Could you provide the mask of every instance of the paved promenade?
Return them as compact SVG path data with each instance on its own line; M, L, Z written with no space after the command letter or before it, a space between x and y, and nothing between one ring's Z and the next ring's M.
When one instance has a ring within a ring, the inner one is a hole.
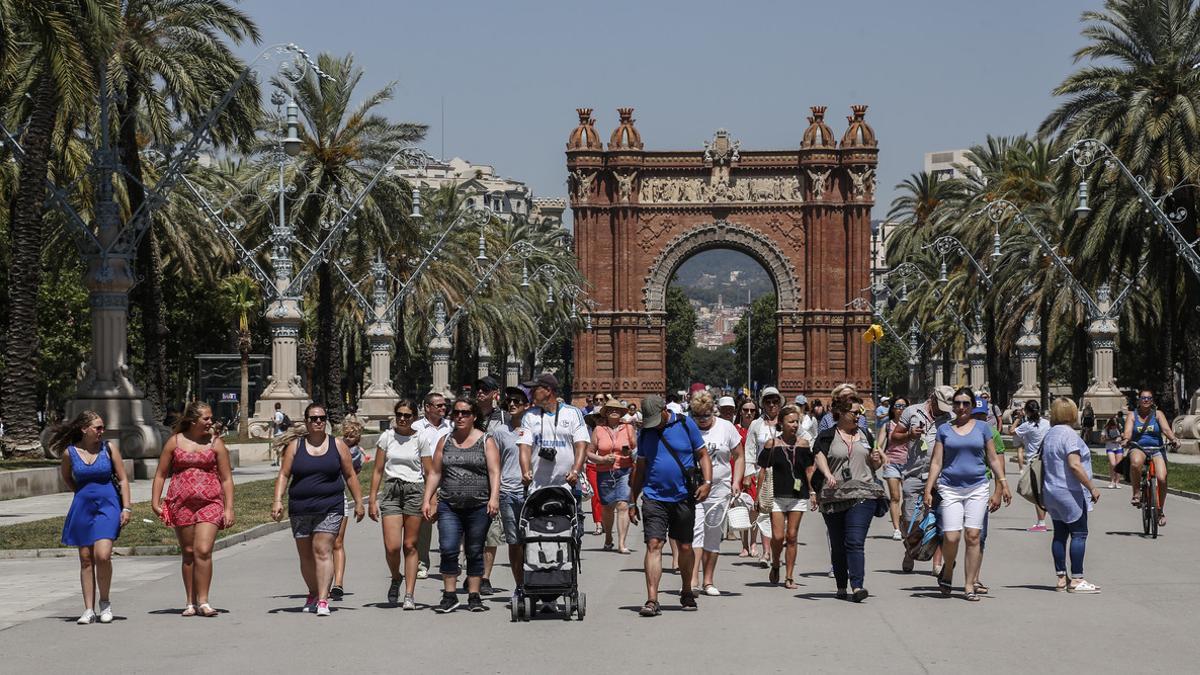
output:
M1163 672L1189 672L1200 657L1194 626L1200 594L1194 563L1200 555L1200 503L1175 497L1168 501L1169 524L1157 541L1141 538L1138 512L1128 506L1125 490L1104 490L1092 522L1086 572L1104 591L1095 597L1054 593L1049 534L1026 533L1033 510L1023 501L993 516L983 572L993 594L977 604L939 597L926 563L907 576L899 571L901 551L884 519L875 520L867 551L867 585L873 595L862 606L834 600L821 518L808 515L802 524L796 592L766 584L766 571L739 557L731 541L719 564L718 580L725 597L701 597L699 613L678 612L676 575L665 576L662 617L642 620L635 612L644 599L640 531L633 536L634 556L600 552L601 537L586 535L582 588L588 595L588 619L582 624L551 619L511 625L502 594L491 598L488 614L407 612L383 605L387 582L378 525L368 521L350 526L346 596L329 619L298 613L304 593L290 536L284 531L218 552L212 600L224 613L215 619L177 617L183 598L176 557L116 559L113 601L118 620L111 625L74 626L80 609L75 560L0 560L0 648L7 672L77 672L106 663L133 672L285 672L329 668L371 672L400 668L434 672L551 672L610 673L622 667L650 668L659 672L959 672L966 671L1145 672L1145 655L1131 652L1129 639L1153 627L1158 653L1153 667ZM439 599L440 582L433 578L418 583L417 601L432 604ZM509 587L508 569L498 565L492 582Z

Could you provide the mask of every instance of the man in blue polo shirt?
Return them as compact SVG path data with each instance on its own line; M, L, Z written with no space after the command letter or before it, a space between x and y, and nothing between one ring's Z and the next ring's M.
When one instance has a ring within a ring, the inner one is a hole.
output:
M671 539L675 547L682 585L680 600L683 611L697 610L696 597L691 587L691 576L694 560L692 544L696 502L705 500L711 488L712 466L701 432L694 421L687 417L667 410L663 397L652 395L645 398L642 403L643 427L638 440L638 457L631 482L630 520L635 524L642 519L646 547L644 565L648 599L639 612L641 616L650 617L659 615L658 588L662 572L662 548L667 539ZM701 469L703 480L692 495L687 489L685 471L697 466ZM645 494L639 512L638 497Z

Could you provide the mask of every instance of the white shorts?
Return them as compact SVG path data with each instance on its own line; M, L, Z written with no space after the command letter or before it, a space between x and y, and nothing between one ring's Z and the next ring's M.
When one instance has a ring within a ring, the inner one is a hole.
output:
M985 482L978 486L966 488L956 488L939 484L937 488L942 500L938 512L940 529L944 532L960 531L965 528L982 529L987 510L990 493L989 483Z
M718 552L724 536L726 522L724 516L729 499L729 492L715 496L711 496L703 502L697 503L695 507L695 520L693 530L693 547L697 549L701 548L705 551ZM716 520L717 511L723 517L714 525L709 525L706 521L706 517L711 513Z
M809 509L809 500L804 498L775 498L771 510L772 513L780 513L807 512Z

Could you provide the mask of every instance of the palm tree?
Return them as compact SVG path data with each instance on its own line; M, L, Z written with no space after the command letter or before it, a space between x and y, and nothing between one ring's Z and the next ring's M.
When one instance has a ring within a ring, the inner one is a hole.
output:
M249 358L252 342L250 327L251 316L255 313L259 303L260 293L254 280L244 273L240 273L222 280L221 287L227 307L233 317L237 327L238 347L241 359L239 410L239 441L249 441Z
M1181 206L1188 210L1178 229L1191 242L1197 235L1196 205L1200 191L1192 184L1200 174L1200 121L1195 112L1200 103L1200 72L1192 68L1200 58L1200 10L1194 0L1106 0L1104 10L1083 13L1085 45L1075 53L1076 61L1092 61L1068 76L1053 92L1067 98L1041 125L1042 133L1057 134L1066 143L1092 136L1107 144L1135 175L1144 176L1152 193L1163 193L1182 183L1167 202L1168 213ZM1200 282L1182 271L1171 243L1147 216L1124 178L1101 162L1092 166L1087 177L1093 188L1092 216L1071 228L1066 237L1090 270L1131 269L1143 253L1149 255L1150 292L1162 293L1164 309L1157 342L1163 346L1157 362L1162 391L1172 391L1172 363L1184 363L1189 382L1200 380L1200 319L1190 299L1200 297ZM1064 180L1068 185L1077 179L1077 174Z
M951 181L942 179L939 173L921 172L911 175L894 187L901 192L893 200L887 215L888 220L900 222L889 238L887 252L889 266L894 267L919 251L921 245L934 238L931 232L935 213L940 204L952 195L954 185Z
M325 79L310 71L297 84L276 79L273 84L293 96L303 122L300 134L303 145L289 180L298 188L292 201L297 217L297 237L311 248L316 248L327 233L323 225L339 220L345 207L363 189L396 151L423 138L426 125L394 122L373 111L393 97L392 83L368 95L356 107L351 104L363 74L351 55L339 58L323 53L316 59L321 70L331 76ZM317 324L315 378L311 392L316 400L323 399L333 419L340 418L343 402L340 351L337 347L334 291L337 283L327 260L318 267ZM381 180L359 209L351 225L355 238L380 242L390 241L412 231L405 221L408 192L402 180L388 176ZM265 162L259 182L274 170L274 162Z
M118 107L120 160L128 172L122 175L131 213L137 211L145 200L145 169L141 150L147 145L163 145L176 140L176 124L181 118L192 124L204 119L212 105L230 88L245 66L226 43L259 42L259 30L250 17L223 0L131 0L125 3L123 20L110 65L113 89L120 92ZM185 247L188 240L160 236L161 219L155 217L140 244L137 262L146 279L134 289L134 299L141 310L144 329L145 362L149 368L148 397L160 410L166 403L168 378L166 344L167 330L163 292L164 249ZM240 144L244 149L253 137L260 115L258 86L247 81L218 119L212 135L218 145Z
M42 452L36 415L37 362L38 346L34 327L38 326L37 297L41 282L43 238L42 218L46 199L46 180L57 123L61 115L79 114L93 105L96 61L90 45L103 43L112 33L115 16L111 3L89 2L36 3L0 0L0 89L29 94L13 97L3 117L24 127L21 139L23 154L9 222L11 253L8 280L9 323L5 348L5 370L2 394L8 429L3 442L6 456L40 456Z

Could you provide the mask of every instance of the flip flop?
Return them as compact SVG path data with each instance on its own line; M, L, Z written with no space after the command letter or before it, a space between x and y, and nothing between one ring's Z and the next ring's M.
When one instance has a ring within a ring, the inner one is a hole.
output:
M198 615L209 618L218 616L220 614L214 609L213 609L209 603L203 603L198 606Z
M182 612L180 616L187 617L191 617L196 615L196 610L194 605L188 604Z
M1086 580L1083 580L1073 586L1068 586L1066 590L1070 593L1081 594L1097 594L1101 592L1099 587Z

